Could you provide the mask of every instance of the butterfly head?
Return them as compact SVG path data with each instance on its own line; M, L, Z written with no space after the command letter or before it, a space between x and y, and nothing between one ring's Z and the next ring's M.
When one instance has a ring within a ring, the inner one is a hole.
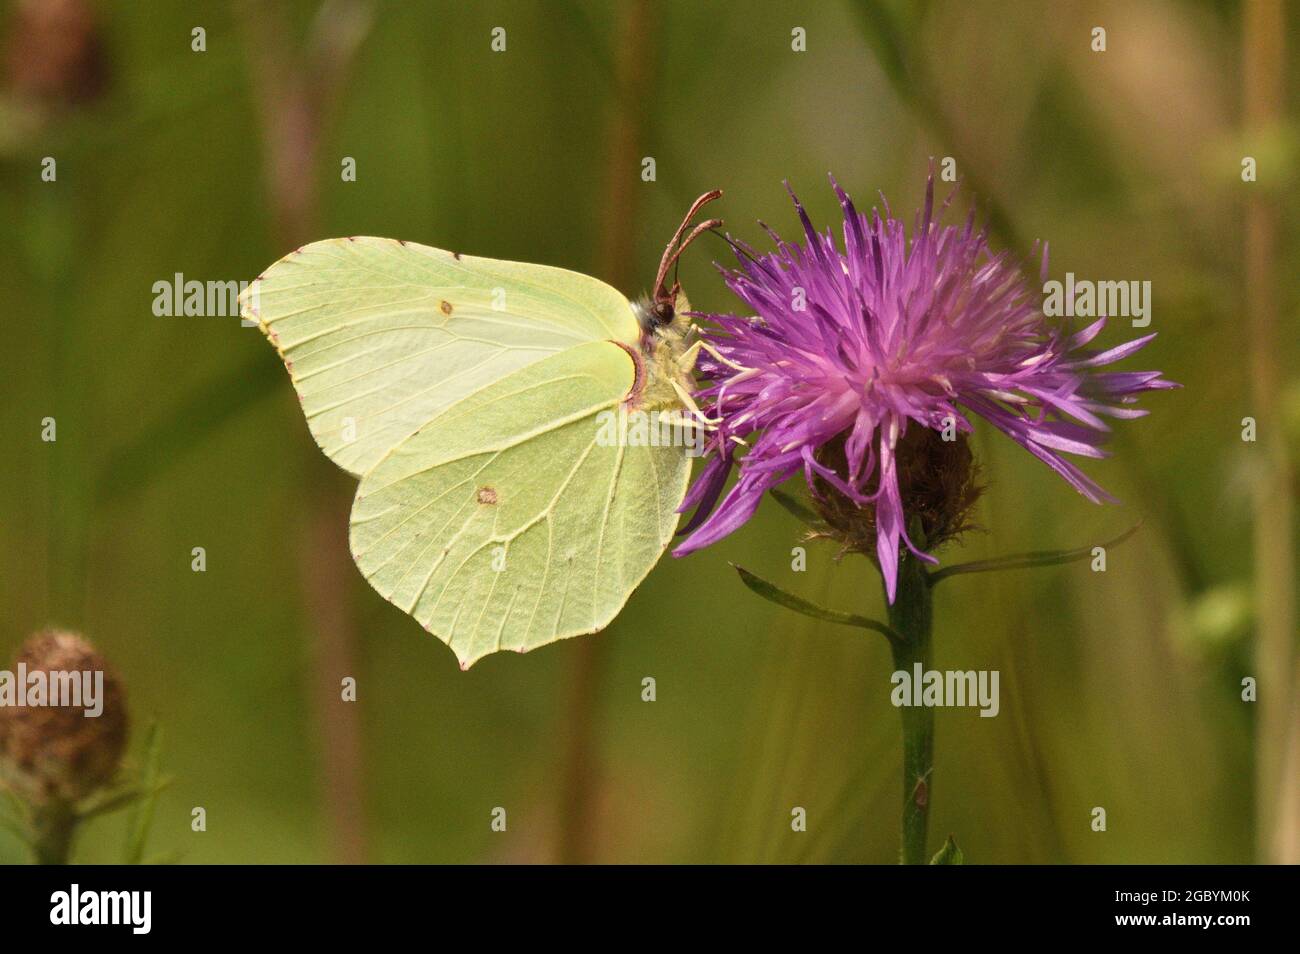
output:
M633 307L644 338L649 342L667 337L677 337L685 334L690 326L686 316L690 309L689 301L675 282L670 297L652 297L643 296L633 303Z
M659 298L648 306L646 318L652 329L662 328L672 323L677 313L674 301L670 301L666 298Z

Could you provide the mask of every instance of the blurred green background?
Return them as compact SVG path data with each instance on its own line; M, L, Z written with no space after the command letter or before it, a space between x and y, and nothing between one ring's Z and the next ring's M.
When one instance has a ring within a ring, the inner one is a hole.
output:
M1240 701L1242 677L1258 677L1275 714L1295 671L1283 649L1294 642L1296 369L1295 100L1299 73L1269 51L1298 26L1294 6L1255 27L1235 3L581 3L106 3L0 3L5 75L0 90L0 305L6 344L0 379L0 668L28 633L51 623L82 630L112 659L128 687L137 744L156 719L173 784L159 802L150 847L195 862L445 861L892 862L898 856L899 718L888 702L890 655L878 635L812 622L757 599L738 582L730 560L834 607L884 617L879 583L868 564L812 542L805 573L790 569L801 526L773 504L723 544L684 560L665 558L608 631L521 655L490 657L463 674L448 649L368 588L342 546L353 483L315 448L275 351L235 318L154 316L155 281L248 279L307 239L364 233L587 271L640 294L690 199L718 186L729 231L763 246L757 218L795 234L787 177L821 226L837 221L828 170L866 207L879 189L909 221L931 156L957 159L960 215L975 197L1001 246L1025 256L1034 237L1051 241L1053 277L1151 280L1156 341L1126 368L1157 367L1186 388L1149 397L1150 417L1117 427L1111 459L1084 466L1125 504L1096 508L1009 441L981 429L975 444L988 482L976 532L941 555L945 562L1098 542L1145 521L1097 574L1086 565L954 578L937 591L936 666L1001 670L1001 715L939 710L931 842L953 832L970 863L1240 862L1277 857L1295 787L1295 761L1260 786L1261 758L1283 766L1295 716L1257 733L1262 705ZM681 279L696 308L728 311L735 305L709 263L726 249L707 237L686 256ZM77 860L117 861L125 822L112 815L82 833ZM1259 182L1241 182L1243 155L1258 157ZM1241 441L1244 416L1259 420L1260 442ZM357 702L339 701L342 677L357 678ZM19 846L0 833L0 859L19 860ZM192 807L207 809L207 832L191 832ZM44 417L57 419L57 443L39 440ZM792 807L807 809L808 831L791 831ZM494 807L508 809L508 831L490 830ZM1107 832L1090 829L1093 807L1107 808ZM40 180L44 156L57 159L57 182ZM656 157L656 181L641 181L642 156ZM1107 28L1107 52L1089 48L1096 25ZM1136 334L1119 320L1100 344ZM356 182L341 180L342 157L356 159ZM191 548L202 546L207 572L191 571ZM641 701L644 677L657 680L657 701ZM493 27L506 28L506 51L491 50Z

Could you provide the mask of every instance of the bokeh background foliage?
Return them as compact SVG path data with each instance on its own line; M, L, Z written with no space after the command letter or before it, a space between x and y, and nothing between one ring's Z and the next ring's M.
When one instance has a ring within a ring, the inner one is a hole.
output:
M919 203L928 156L954 155L965 180L958 212L976 195L1002 248L1050 239L1054 277L1151 280L1157 340L1132 367L1158 366L1186 389L1151 398L1152 416L1117 430L1113 459L1087 466L1125 505L1094 508L1011 443L980 430L976 446L989 484L976 531L947 560L1097 542L1145 521L1099 575L1085 565L951 580L937 593L936 666L1002 671L1002 713L939 712L932 842L952 831L971 862L1241 862L1257 857L1254 708L1239 701L1240 678L1255 674L1251 483L1258 449L1238 436L1244 415L1296 434L1294 283L1272 289L1281 332L1267 360L1291 377L1290 404L1259 408L1245 312L1244 189L1276 210L1275 274L1296 273L1294 114L1246 144L1242 118L1242 12L1232 3L624 3L49 3L88 12L57 34L92 44L77 54L31 30L30 3L0 3L6 74L0 98L0 310L6 331L0 406L0 651L47 623L83 629L115 663L128 686L137 727L154 718L165 728L164 768L176 779L158 806L152 842L193 862L544 860L575 855L605 861L893 861L897 852L898 718L888 702L889 652L878 635L809 621L754 598L727 564L733 560L827 605L883 617L881 589L866 565L811 543L806 573L790 571L801 526L775 505L720 546L682 561L666 558L607 633L459 670L450 651L370 590L340 552L352 485L314 447L275 352L234 318L154 317L152 284L179 272L198 280L248 279L304 239L366 233L589 271L640 293L687 203L718 186L729 230L762 245L757 217L788 233L797 226L780 181L789 177L819 224L836 218L827 169L865 206L879 188L899 211ZM733 302L708 263L725 249L707 238L687 256L681 278L696 307L727 310ZM125 822L110 816L83 834L78 859L116 861ZM1260 183L1239 181L1243 154L1259 156ZM342 675L357 677L358 702L337 701ZM1092 26L1108 28L1108 52L1089 51ZM41 157L57 157L57 183L40 182ZM807 808L808 832L790 831L791 807ZM508 832L489 830L494 806L508 808ZM657 182L641 182L641 156L657 158ZM207 808L208 832L190 832L194 805ZM1107 808L1108 832L1090 831L1092 807ZM357 182L340 181L341 157L356 158ZM39 441L44 417L57 418L57 443ZM507 52L489 50L494 26L507 28ZM207 572L190 571L194 546L206 548ZM807 29L807 52L791 51L793 27ZM641 701L643 677L657 679L657 702ZM193 27L205 27L207 52L191 51ZM0 859L21 856L0 833Z

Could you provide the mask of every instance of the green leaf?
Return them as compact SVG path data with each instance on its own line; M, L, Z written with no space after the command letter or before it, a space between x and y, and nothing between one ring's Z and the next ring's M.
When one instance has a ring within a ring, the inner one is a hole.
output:
M130 805L143 796L144 792L135 786L125 789L102 793L79 807L77 817L80 822L111 813L119 809Z
M20 818L27 818L30 814L30 805L14 791L0 783L0 797L12 812L13 817Z
M937 583L944 578L960 574L1059 565L1090 557L1094 547L1099 546L1108 549L1118 545L1134 534L1141 527L1139 523L1114 539L1101 544L1090 544L1070 550L1036 551L979 561L955 564L933 571L930 575L931 583Z
M0 828L4 828L14 835L26 846L31 847L33 843L32 823L30 806L12 790L0 785L0 796L3 796L3 803L0 803Z
M811 528L817 530L824 530L827 525L813 510L795 497L776 488L772 488L769 493L784 509Z
M893 642L901 642L901 637L888 625L866 617L824 608L780 588L736 564L732 564L744 584L755 593L776 604L812 618L875 631L884 635Z
M125 855L125 864L141 864L144 857L145 845L152 822L158 794L169 782L161 778L159 768L161 745L161 731L155 722L148 729L145 746L145 756L141 779L141 796L135 803L128 828Z
M140 799L157 795L170 786L173 780L169 777L163 777L151 786L137 786L108 792L84 804L77 813L78 820L82 821L108 814L133 804Z
M930 865L964 865L963 853L956 844L954 838L950 834L941 848L931 860Z
M28 825L12 817L6 813L0 813L0 828L8 831L21 841L26 846L32 846L32 834Z

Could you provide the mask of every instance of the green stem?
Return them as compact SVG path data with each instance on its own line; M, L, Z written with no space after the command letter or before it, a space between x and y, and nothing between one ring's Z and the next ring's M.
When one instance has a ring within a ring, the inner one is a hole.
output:
M67 864L78 819L72 805L57 799L35 809L33 819L33 844L38 864L47 865Z
M934 710L913 699L913 705L900 707L903 733L903 798L901 863L906 864L926 864L930 858L925 847L932 790ZM923 671L929 671L931 658L932 604L931 580L922 562L905 553L899 563L896 600L888 609L889 624L903 639L890 642L896 670L906 672L910 681L915 665L920 664Z

